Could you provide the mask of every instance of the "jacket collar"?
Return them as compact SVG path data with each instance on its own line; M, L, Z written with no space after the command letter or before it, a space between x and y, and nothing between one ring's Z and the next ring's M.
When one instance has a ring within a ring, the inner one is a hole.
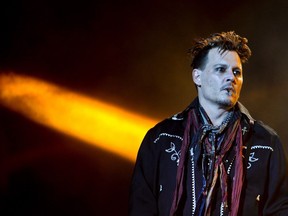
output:
M177 117L178 119L182 119L186 117L189 110L194 108L198 108L199 106L199 100L197 96L188 107L182 112L175 115L174 117ZM250 123L253 123L255 120L250 114L246 107L240 102L238 101L235 106L235 108L240 110L241 113L245 115L248 119Z

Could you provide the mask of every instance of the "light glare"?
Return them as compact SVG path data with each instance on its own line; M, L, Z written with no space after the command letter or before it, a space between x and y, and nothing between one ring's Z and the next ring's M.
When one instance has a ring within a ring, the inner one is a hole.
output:
M120 108L76 93L41 80L26 76L11 74L2 74L0 77L0 100L1 104L11 109L20 113L34 121L89 143L122 156L130 160L134 161L141 141L148 129L155 125L156 120L150 119L143 116L132 113Z

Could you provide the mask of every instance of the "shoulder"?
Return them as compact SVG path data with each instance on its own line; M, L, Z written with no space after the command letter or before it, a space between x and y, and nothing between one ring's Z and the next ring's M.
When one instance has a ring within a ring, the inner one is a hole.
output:
M183 140L184 129L183 124L184 120L185 121L184 117L182 120L175 120L175 115L172 116L172 117L165 119L158 123L147 132L140 146L138 157L151 157L150 159L157 157L157 155L161 153L161 152L165 152L165 149L168 149L173 145L178 148L181 144Z
M248 122L253 123L253 129L254 135L264 137L278 137L278 136L275 130L269 126L263 123L262 121L256 120L251 116L249 112L244 105L239 102L237 104L240 110L240 111L247 121Z
M182 139L182 136L184 132L186 119L185 115L184 115L181 113L180 113L172 116L163 120L150 129L147 133L148 136L153 137L155 143L156 141L162 137L162 138L166 137L167 138L175 138Z
M240 103L238 103L238 106L242 114L246 120L246 122L250 122L250 125L252 122L252 138L253 142L251 142L251 149L256 149L271 150L271 152L273 152L275 148L277 148L275 149L281 148L282 144L281 143L278 135L275 130L266 124L261 121L257 120L256 120L252 117L247 109Z
M170 117L165 119L157 124L152 128L150 129L149 133L154 133L158 134L167 131L165 132L174 133L183 133L186 126L187 119L189 110L199 106L198 103L199 103L197 97L186 109L181 112L175 114Z
M268 137L278 137L278 135L276 131L272 128L269 126L265 124L261 121L255 121L254 126L255 124L254 129L254 131L256 135Z
M265 124L261 121L255 121L254 128L253 138L252 149L257 149L270 150L269 152L282 151L283 147L283 146L278 135L274 129L269 126Z

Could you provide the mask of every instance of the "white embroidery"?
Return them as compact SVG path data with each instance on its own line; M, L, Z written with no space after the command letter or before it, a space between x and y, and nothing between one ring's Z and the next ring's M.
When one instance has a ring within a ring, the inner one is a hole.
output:
M235 157L234 157L231 162L227 170L227 174L230 174L234 160L235 160Z
M251 152L249 156L249 160L248 164L247 169L250 169L252 165L251 163L253 163L259 160L259 158L255 158L255 156L254 158L255 152Z
M252 145L251 150L254 149L265 149L273 151L275 150L271 147L269 146L267 146L255 145L257 146L253 146Z
M175 146L175 145L172 141L170 144L170 148L165 150L167 153L172 153L171 158L172 161L176 161L178 167L179 163L181 153L179 152L181 152L180 149L177 153Z
M248 132L246 125L242 130L243 133L241 134L245 135L246 132Z
M224 214L224 204L225 203L221 202L220 212L220 216L223 216Z
M192 172L191 170L192 174L192 215L196 214L195 213L196 207L196 197L195 190L196 192L195 185L195 178L194 163L194 154L193 150L195 149L191 148L190 152L191 156Z
M161 192L163 189L162 185L159 186L159 191Z
M174 114L176 115L173 115L171 119L174 120L183 120L183 118L178 118L178 114Z
M255 157L255 152L251 152L249 156L248 162L247 169L250 169L252 165L252 163L253 163L259 160L260 159ZM275 150L271 147L269 146L255 145L257 146L253 146L252 145L251 150L260 149L273 151ZM247 149L247 146L243 146L243 149ZM244 158L244 155L241 156Z
M166 133L162 133L160 134L159 135L154 141L154 143L157 143L161 137L162 136L164 136L176 138L180 139L182 142L183 138L177 135L174 135Z

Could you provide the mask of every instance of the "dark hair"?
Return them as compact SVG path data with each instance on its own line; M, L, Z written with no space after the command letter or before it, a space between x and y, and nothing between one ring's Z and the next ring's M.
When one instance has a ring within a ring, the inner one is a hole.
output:
M220 53L222 53L228 50L229 51L236 51L238 54L240 58L242 63L245 63L251 55L251 51L247 44L248 44L248 40L245 38L238 35L233 31L228 31L230 32L224 32L211 34L208 38L202 38L195 40L194 44L193 44L192 48L190 48L188 53L191 55L192 61L191 66L194 70L194 68L198 68L202 69L205 65L207 57L207 55L210 49L215 48L219 48Z

